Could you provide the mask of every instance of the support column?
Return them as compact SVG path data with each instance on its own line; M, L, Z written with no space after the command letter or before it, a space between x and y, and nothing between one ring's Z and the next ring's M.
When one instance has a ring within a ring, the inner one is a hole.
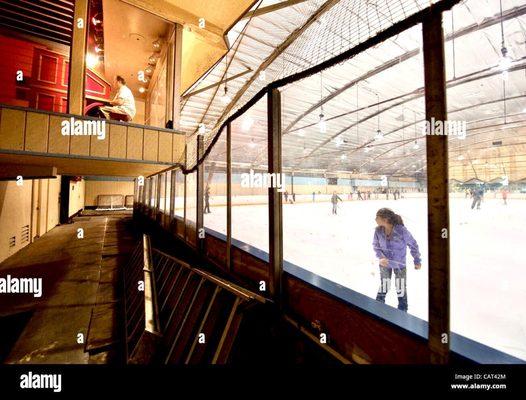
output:
M270 266L269 283L269 291L271 296L279 306L281 304L282 277L283 263L282 221L282 198L281 194L275 186L268 189L269 193L269 262ZM281 149L281 95L278 89L270 89L267 93L268 135L268 172L281 174L282 170Z
M231 250L232 228L232 184L231 180L232 174L232 169L231 132L231 125L230 121L227 125L226 137L227 145L226 143L227 149L227 168L226 172L227 176L227 228L226 226L227 234L227 244L226 253L227 269L232 272Z
M197 168L197 184L196 213L197 211L196 220L196 242L198 249L202 250L204 247L204 240L200 238L200 232L204 227L204 203L204 162L199 164ZM197 135L197 160L200 160L204 153L204 139L202 135Z
M85 75L86 77L87 33L89 25L88 14L88 6L89 0L76 0L75 3L72 38L70 50L69 75L68 94L68 113L79 115L83 115L84 107ZM79 20L82 20L82 27L79 27Z
M172 115L173 125L174 129L180 129L180 115L181 93L182 81L181 83L182 71L182 44L183 28L180 24L176 24L175 27L174 54L174 65L173 69L174 73L173 78L173 110Z
M448 144L446 135L427 135L426 140L428 195L428 219L429 299L429 343L431 363L444 364L449 362L450 336L450 270L448 172ZM423 23L423 36L425 91L426 120L446 121L447 115L444 55L444 38L442 24L442 13L435 13L426 18Z

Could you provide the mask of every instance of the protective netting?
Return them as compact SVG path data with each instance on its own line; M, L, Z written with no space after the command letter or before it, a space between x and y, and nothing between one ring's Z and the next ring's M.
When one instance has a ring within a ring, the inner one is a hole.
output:
M240 31L236 41L232 45L227 55L193 90L242 74L239 78L230 80L226 85L228 90L226 97L223 84L213 89L185 98L182 110L182 130L186 131L189 149L186 155L186 160L180 160L180 164L185 164L187 169L193 169L200 161L196 149L192 144L196 139L199 124L205 124L204 141L205 152L220 132L223 123L238 110L253 99L259 92L271 83L309 69L355 47L396 23L401 21L441 0L310 0L296 5L253 17L232 29Z

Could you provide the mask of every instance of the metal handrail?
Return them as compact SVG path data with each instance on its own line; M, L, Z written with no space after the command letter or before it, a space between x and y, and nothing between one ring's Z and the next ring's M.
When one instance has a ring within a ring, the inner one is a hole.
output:
M144 297L145 319L145 330L156 335L161 335L156 286L155 273L152 258L152 253L149 235L143 234L143 248L144 266L143 270L144 274Z
M233 294L246 300L256 300L262 303L265 303L269 300L264 297L258 294L250 291L242 287L197 268L193 267L189 264L175 257L157 249L153 249L152 251L170 259L175 262L208 280L228 291L232 292Z

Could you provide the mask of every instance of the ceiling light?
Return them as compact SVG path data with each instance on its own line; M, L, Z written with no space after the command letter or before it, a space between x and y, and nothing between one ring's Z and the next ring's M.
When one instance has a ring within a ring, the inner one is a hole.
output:
M325 134L327 131L327 127L325 119L323 113L318 116L320 117L318 125L319 125L319 129L320 133Z
M140 87L139 90L140 93L145 93L146 91L147 90L143 87Z
M146 75L151 75L153 72L153 68L149 66L147 66L144 71Z
M254 121L251 117L247 116L243 119L241 126L241 128L244 132L248 132L252 126L254 122Z
M151 55L148 60L149 64L154 65L157 63L157 58L153 55Z
M156 50L160 50L161 46L161 44L159 40L155 40L152 44L153 48Z
M249 146L251 148L255 148L256 146L256 142L255 144L254 139L251 139L251 143L250 141Z
M86 57L86 66L91 69L92 68L93 68L98 65L99 60L97 56L91 53L88 53Z
M375 140L379 141L383 139L384 137L384 136L380 129L378 129L375 136Z
M459 155L457 158L457 160L461 161L464 160L464 156L463 155Z
M369 153L372 149L371 150L370 146L365 146L364 151L366 152L364 153Z
M345 160L347 158L345 154L343 154L340 156L341 160Z
M414 150L418 150L419 148L419 146L416 140L415 141L413 147Z

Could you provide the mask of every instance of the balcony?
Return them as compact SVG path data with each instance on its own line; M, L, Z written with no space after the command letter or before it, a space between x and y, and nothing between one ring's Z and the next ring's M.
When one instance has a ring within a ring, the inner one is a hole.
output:
M162 170L182 160L185 147L185 135L173 130L116 121L106 121L105 138L101 140L95 135L75 136L62 135L62 122L73 117L77 120L94 121L102 121L93 118L61 113L37 110L13 106L0 105L0 151L3 163L14 164L56 166L59 174L83 175L112 174L123 176L133 176L151 174Z

